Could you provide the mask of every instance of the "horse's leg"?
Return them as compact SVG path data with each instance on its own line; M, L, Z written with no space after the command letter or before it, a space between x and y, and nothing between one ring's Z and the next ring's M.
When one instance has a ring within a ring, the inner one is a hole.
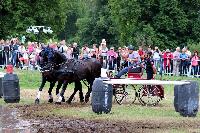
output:
M50 87L48 92L49 94L49 98L48 102L51 103L53 102L53 98L52 93L53 87L54 87L56 82L54 81L52 82L50 82Z
M46 79L42 74L42 82L39 88L39 90L36 97L35 104L39 104L40 100L40 96L44 86L47 80Z
M78 85L79 93L80 102L83 103L84 102L84 98L83 94L82 85L80 81L79 81Z
M91 80L87 80L89 84L88 91L85 96L85 102L87 103L89 100L90 94L92 90L92 85L94 80L90 79Z
M62 100L64 96L64 93L67 87L68 83L69 82L64 82L63 85L61 92L56 103L57 104L61 104Z
M83 102L84 100L82 89L82 85L80 81L76 81L75 84L75 86L74 91L70 97L67 101L68 104L71 104L72 100L74 97L74 96L79 89L80 93L79 91L80 101Z
M58 81L57 87L56 90L56 95L59 97L60 96L59 91L62 86L63 82L64 81ZM64 96L63 94L62 101L63 102L65 102Z

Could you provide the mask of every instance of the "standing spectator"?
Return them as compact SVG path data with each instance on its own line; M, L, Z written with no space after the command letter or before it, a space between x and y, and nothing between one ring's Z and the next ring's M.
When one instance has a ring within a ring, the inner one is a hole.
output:
M67 59L72 59L73 57L72 56L73 50L71 46L70 47L70 43L65 51L64 55L65 55Z
M12 58L12 62L13 66L17 67L17 63L20 61L18 61L19 53L18 49L19 45L17 43L16 37L14 40L13 38L13 45Z
M117 56L118 56L116 52L114 51L114 47L111 47L109 51L107 52L108 58L108 69L110 70L114 70L116 62Z
M180 74L181 76L185 74L187 74L187 63L188 65L187 61L189 60L189 57L186 53L186 49L184 48L183 47L182 52L180 55L181 62L180 69Z
M158 70L160 62L160 52L158 48L159 47L155 47L155 49L153 53L153 56L154 64L156 68L156 70Z
M198 60L200 59L198 55L198 52L196 51L194 51L194 54L191 59L191 63L193 72L193 75L197 75L198 73Z
M6 40L6 42L4 46L4 53L5 57L4 61L4 65L8 65L9 64L10 52L10 48L9 44L10 46L10 41L8 40Z
M32 42L28 42L28 53L30 54L34 51L34 47Z
M77 45L77 43L73 43L73 50L72 54L73 58L78 59L79 53L79 49Z
M65 41L66 40L62 40L60 43L60 46L58 50L59 51L62 53L64 53L66 51L67 47Z
M99 48L100 59L101 63L103 65L103 69L104 67L106 70L107 66L107 53L108 49L106 45L106 41L103 39L101 44Z
M119 47L117 53L117 57L116 62L117 60L116 64L117 62L117 70L118 72L121 68L121 59L122 61L121 57L121 53L122 49L123 48Z
M180 56L180 47L177 47L175 52L173 54L173 74L177 76L178 76L179 72L180 64L181 63Z
M172 63L170 63L173 57L173 56L169 49L166 49L165 53L163 54L164 64L164 69L166 73L170 73L170 64Z
M24 53L26 53L26 50L24 44L21 43L18 48L19 54L19 59L20 63L19 61L19 67L22 68L23 68L24 63L25 65L24 57Z
M143 60L145 55L145 51L143 50L142 46L139 46L138 54L140 55L141 60Z
M95 52L97 60L98 58L99 60L99 50L97 46L97 44L93 44L93 48Z
M96 51L93 49L89 50L92 51L90 53L90 57L93 58L97 58Z
M4 64L4 51L3 53L4 45L4 40L1 40L0 43L0 66L2 67Z

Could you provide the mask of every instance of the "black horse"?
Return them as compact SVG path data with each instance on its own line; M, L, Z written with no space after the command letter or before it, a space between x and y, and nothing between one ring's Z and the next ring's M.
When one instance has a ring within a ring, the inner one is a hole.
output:
M52 90L55 85L57 81L56 77L54 77L52 71L51 73L47 73L42 71L43 67L48 63L44 61L48 60L47 59L47 57L42 54L44 54L44 50L43 49L41 53L40 51L39 57L40 56L39 64L40 66L40 70L42 73L42 81L40 86L39 89L36 100L35 101L36 104L39 104L40 95L47 81L50 82L50 86L48 91L49 95L49 99L48 102L52 103L53 101ZM62 81L58 81L57 87L56 90L56 95L60 94L59 93L59 90L63 84L63 82ZM64 97L62 100L63 101L65 101ZM41 58L42 57L44 58Z
M100 77L101 71L101 66L100 62L95 59L82 60L66 59L64 55L61 53L57 51L51 50L43 50L43 54L40 56L42 56L44 60L45 58L47 63L43 68L44 73L51 73L52 76L57 78L55 79L59 81L60 82L64 82L62 90L60 94L60 98L59 98L58 102L61 102L61 100L64 96L64 93L66 88L69 83L75 82L75 89L73 93L70 97L68 101L70 103L78 90L80 91L80 95L82 95L82 86L80 81L86 79L89 84L88 91L85 96L85 102L88 102L89 100L90 95L92 87L93 82L95 79L96 78ZM81 99L84 97L80 96L80 100Z

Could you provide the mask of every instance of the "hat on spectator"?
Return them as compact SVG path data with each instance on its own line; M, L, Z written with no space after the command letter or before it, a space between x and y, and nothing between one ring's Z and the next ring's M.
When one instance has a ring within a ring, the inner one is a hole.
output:
M110 47L110 50L114 50L114 47Z
M170 52L170 50L168 49L166 49L166 52Z
M134 50L134 46L130 45L128 47L129 50Z

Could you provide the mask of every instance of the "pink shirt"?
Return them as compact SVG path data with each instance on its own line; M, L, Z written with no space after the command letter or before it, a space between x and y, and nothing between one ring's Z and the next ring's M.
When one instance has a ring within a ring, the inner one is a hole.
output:
M197 56L193 56L191 60L192 64L192 66L197 66L198 64L199 57Z
M117 56L117 53L112 50L111 50L107 52L107 56L114 56L112 57L117 58L118 54Z
M28 52L31 53L34 51L34 47L31 45L29 46L28 47Z

